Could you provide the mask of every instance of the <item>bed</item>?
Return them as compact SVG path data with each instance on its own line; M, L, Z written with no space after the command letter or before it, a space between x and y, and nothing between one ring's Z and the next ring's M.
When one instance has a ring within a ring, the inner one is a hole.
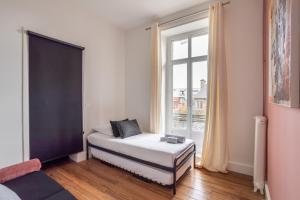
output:
M173 191L173 194L176 194L176 185L185 174L191 169L192 165L195 165L195 144L192 140L188 139L182 144L171 144L160 141L160 135L154 134L144 133L123 139L112 136L99 133L91 133L87 139L87 158L91 156L95 158L103 161L112 165L123 169L141 177L165 186L172 187Z

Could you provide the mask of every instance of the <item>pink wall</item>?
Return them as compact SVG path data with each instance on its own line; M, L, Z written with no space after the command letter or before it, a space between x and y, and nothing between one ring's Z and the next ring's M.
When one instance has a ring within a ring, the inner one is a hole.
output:
M268 103L268 110L267 115L269 119L268 136L268 163L267 174L268 182L271 194L272 200L300 200L300 109L291 109Z
M300 109L292 109L277 105L271 103L268 96L268 29L268 10L270 0L265 0L265 23L264 36L265 40L264 45L265 45L264 52L264 84L264 108L265 114L268 118L268 126L267 159L267 175L268 183L272 200L300 200Z

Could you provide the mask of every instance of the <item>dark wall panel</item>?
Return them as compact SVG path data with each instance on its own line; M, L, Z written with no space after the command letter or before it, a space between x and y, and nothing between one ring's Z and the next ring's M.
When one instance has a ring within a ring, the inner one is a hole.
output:
M82 151L83 147L82 134L83 134L82 111L82 49L70 45L29 33L29 116L30 138L30 158L40 158L44 162L74 153Z

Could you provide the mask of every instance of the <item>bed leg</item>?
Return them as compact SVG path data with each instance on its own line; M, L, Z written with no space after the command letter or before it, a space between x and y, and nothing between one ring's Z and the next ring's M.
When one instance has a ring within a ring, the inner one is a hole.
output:
M172 186L173 190L173 195L177 194L176 193L176 183L177 177L176 179L177 171L177 159L175 159L173 167L173 188Z
M86 141L86 160L89 160L89 144L87 140Z
M174 183L173 186L173 195L176 195L176 183Z
M194 145L194 152L195 150L193 157L193 164L194 166L193 167L195 170L196 166L196 145Z
M195 170L196 166L196 154L194 152L193 159L193 167Z

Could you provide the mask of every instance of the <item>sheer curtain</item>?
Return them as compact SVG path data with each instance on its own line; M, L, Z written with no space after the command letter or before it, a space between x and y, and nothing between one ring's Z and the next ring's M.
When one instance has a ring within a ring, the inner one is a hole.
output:
M225 52L223 7L221 2L214 2L209 9L209 44L208 67L208 90L206 124L204 140L202 152L202 159L199 165L211 171L227 173L226 169L228 162L227 128L227 78L226 65Z
M160 32L158 23L154 23L151 28L152 39L151 60L151 80L150 113L150 132L154 133L158 133L160 132L161 122L161 97L162 75L161 57L160 44Z

